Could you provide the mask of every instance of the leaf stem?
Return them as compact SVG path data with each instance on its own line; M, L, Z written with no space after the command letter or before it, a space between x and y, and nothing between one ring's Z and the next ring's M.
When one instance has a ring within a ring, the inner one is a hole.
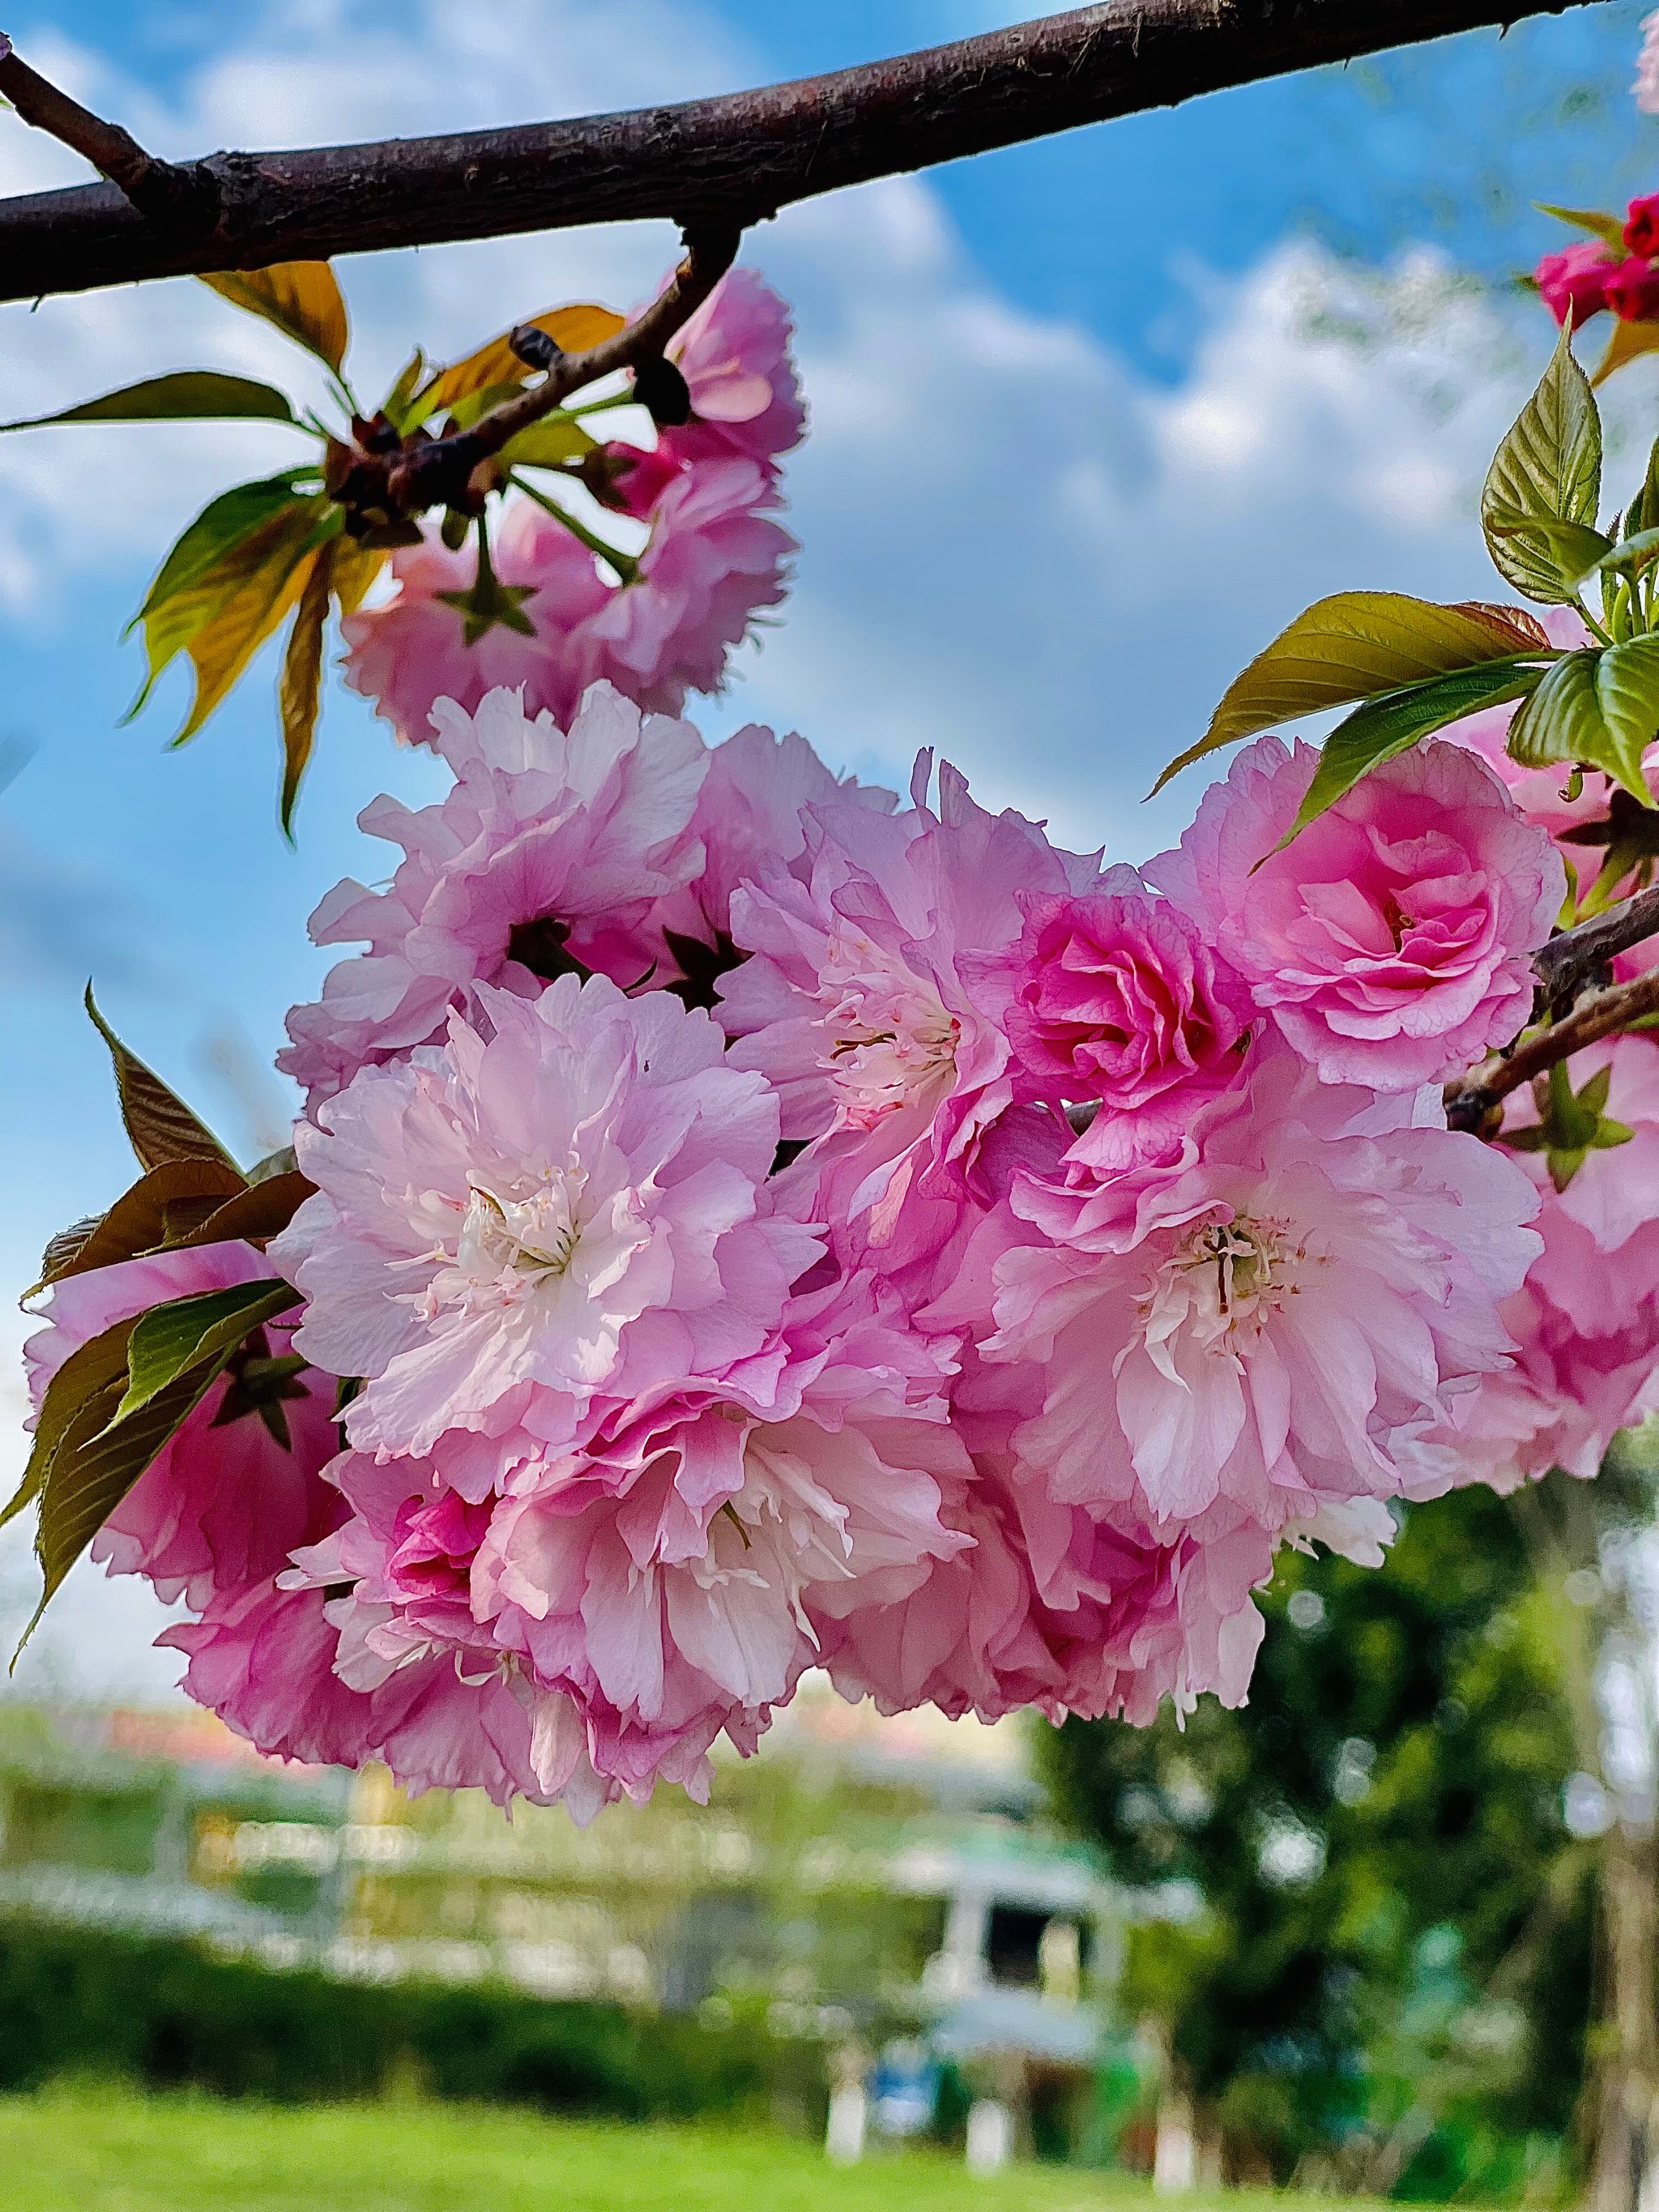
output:
M548 495L515 471L509 472L507 481L537 503L567 528L587 549L612 567L624 586L635 580L638 573L638 558L621 551L578 520Z

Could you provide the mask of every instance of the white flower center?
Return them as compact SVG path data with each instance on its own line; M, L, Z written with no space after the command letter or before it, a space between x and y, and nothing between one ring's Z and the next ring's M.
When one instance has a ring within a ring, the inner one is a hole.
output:
M867 943L842 948L824 979L827 1008L817 1023L823 1042L818 1061L829 1076L845 1123L866 1129L890 1111L950 1085L961 1033L961 1021L949 1012L932 985Z
M504 1276L515 1275L538 1284L564 1276L575 1253L582 1231L578 1209L584 1179L578 1170L567 1176L551 1171L526 1196L503 1199L480 1183L472 1183L457 1244L455 1267L474 1283L500 1282Z
M1180 1336L1206 1350L1236 1356L1301 1287L1295 1278L1309 1254L1286 1223L1273 1219L1256 1220L1237 1214L1229 1221L1203 1223L1191 1231L1164 1261L1140 1307L1147 1350L1160 1368L1176 1380L1173 1341Z

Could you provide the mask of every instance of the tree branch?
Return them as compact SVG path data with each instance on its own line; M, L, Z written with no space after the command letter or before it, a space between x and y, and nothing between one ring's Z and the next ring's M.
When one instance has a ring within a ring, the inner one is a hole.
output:
M532 325L514 331L514 349L548 370L542 383L505 402L466 430L403 448L389 469L387 489L392 510L412 516L439 504L462 505L469 480L477 466L501 453L512 438L555 410L568 395L617 371L631 368L661 355L665 346L708 296L735 259L741 234L735 229L686 233L684 259L662 292L630 325L582 354L564 354Z
M1659 970L1654 970L1628 983L1594 994L1565 1019L1540 1030L1493 1065L1445 1086L1444 1103L1449 1127L1478 1133L1488 1133L1482 1126L1504 1097L1590 1044L1629 1027L1632 1023L1659 1010Z
M218 215L218 194L198 165L181 167L153 158L125 129L95 116L34 70L15 52L10 39L0 32L0 91L26 123L60 140L108 179L138 214L183 231L211 229Z
M0 202L0 299L27 299L118 283L626 219L666 218L689 228L741 228L814 195L1334 60L1588 3L1589 0L1106 0L1103 3L907 56L796 82L674 106L465 135L300 151L216 154L185 168L193 197L188 216L137 207L106 185Z
M1659 884L1655 884L1622 902L1606 914L1583 922L1549 940L1534 956L1533 963L1547 1000L1552 1004L1574 999L1589 983L1607 981L1607 967L1615 956L1659 933Z

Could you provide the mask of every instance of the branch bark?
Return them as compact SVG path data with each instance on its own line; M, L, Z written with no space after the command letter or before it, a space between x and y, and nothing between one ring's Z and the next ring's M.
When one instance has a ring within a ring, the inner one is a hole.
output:
M135 207L118 190L103 185L0 202L0 300L32 298L118 283L619 220L666 217L687 229L742 228L809 197L1307 67L1591 3L1588 0L1105 0L1103 3L814 79L674 106L471 134L300 151L218 153L185 167L194 198L184 214Z
M1534 957L1534 967L1546 997L1552 1004L1574 999L1589 983L1606 981L1606 968L1613 957L1659 933L1659 884L1655 884L1622 902L1606 914L1580 924L1548 941Z
M1444 1102L1449 1127L1480 1133L1489 1114L1505 1097L1591 1043L1626 1029L1634 1022L1659 1011L1659 970L1654 970L1628 983L1596 993L1581 1003L1569 1017L1534 1033L1504 1058L1474 1074L1446 1085Z
M217 219L217 195L197 164L182 167L153 158L124 128L97 117L33 70L17 55L9 37L0 33L0 92L26 123L54 137L76 152L114 185L134 210L159 222L185 229L210 230Z

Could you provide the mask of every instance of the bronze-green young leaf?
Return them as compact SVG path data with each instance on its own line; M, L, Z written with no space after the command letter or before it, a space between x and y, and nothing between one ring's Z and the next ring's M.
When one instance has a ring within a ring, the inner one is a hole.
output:
M1571 763L1603 770L1645 805L1654 805L1642 767L1642 753L1659 732L1659 636L1644 636L1605 650L1584 649L1566 654L1553 666L1516 716L1507 741L1510 755L1528 768Z
M150 379L49 415L0 423L0 433L58 424L245 418L269 420L299 426L288 398L276 388L255 380L215 371L181 371Z
M1535 654L1547 660L1553 651L1542 628L1523 610L1471 604L1440 605L1396 593L1355 592L1332 595L1299 615L1234 681L1217 707L1205 736L1164 769L1155 791L1186 766L1218 749L1266 729L1329 708L1350 704L1475 665Z
M228 1240L243 1233L234 1227L210 1237L196 1234L236 1199L251 1196L240 1176L227 1163L209 1158L170 1158L149 1170L83 1236L53 1241L44 1257L41 1279L30 1295L70 1276L91 1272L167 1247Z
M319 549L342 527L341 511L319 498L277 516L265 532L247 541L161 612L163 618L188 599L204 618L193 621L184 649L194 672L195 690L190 713L172 742L181 745L197 732L222 702L256 653L301 599Z
M147 1310L134 1323L128 1347L129 1382L110 1424L111 1429L132 1419L181 1377L210 1364L216 1374L251 1331L300 1303L298 1292L284 1281L264 1279L176 1300Z
M1600 418L1589 385L1571 352L1570 327L1564 326L1549 367L1498 448L1482 489L1481 516L1492 558L1504 579L1526 597L1545 604L1570 603L1576 596L1576 585L1565 575L1560 553L1547 532L1526 526L1559 522L1594 528L1598 511L1602 446Z
M504 332L457 363L440 372L419 395L410 424L454 408L457 403L491 386L526 384L535 373L513 352L509 332ZM587 302L550 310L528 319L566 352L583 353L624 327L624 318L606 308Z
M1407 750L1434 732L1480 709L1525 696L1539 684L1544 671L1537 665L1498 662L1469 669L1369 700L1338 726L1325 740L1317 769L1285 844L1329 807L1370 769Z
M1545 203L1535 203L1540 211L1600 238L1614 250L1622 261L1630 251L1625 242L1625 219L1608 211L1572 209Z
M127 1346L134 1320L128 1318L116 1323L73 1350L48 1382L37 1418L29 1457L19 1487L0 1514L0 1527L16 1516L40 1493L54 1453L72 1425L90 1403L108 1401L105 1419L118 1403L127 1380Z
M172 1161L204 1161L228 1172L239 1186L243 1179L234 1161L204 1124L156 1074L125 1047L103 1018L88 983L85 999L87 1011L112 1054L124 1124L138 1159L148 1169Z
M1659 325L1650 321L1628 321L1620 318L1613 322L1606 349L1591 380L1594 387L1598 387L1632 361L1659 349Z
M553 416L531 425L507 442L500 457L503 465L552 468L581 458L597 449L598 442L575 421L567 416Z
M200 280L228 301L268 321L325 362L337 375L342 367L349 334L347 310L333 271L328 262L308 261L283 264L257 270L203 274Z
M333 586L333 561L337 538L323 546L313 558L296 611L283 662L278 690L284 764L280 808L281 828L292 842L292 818L301 784L311 756L320 703L325 635Z

